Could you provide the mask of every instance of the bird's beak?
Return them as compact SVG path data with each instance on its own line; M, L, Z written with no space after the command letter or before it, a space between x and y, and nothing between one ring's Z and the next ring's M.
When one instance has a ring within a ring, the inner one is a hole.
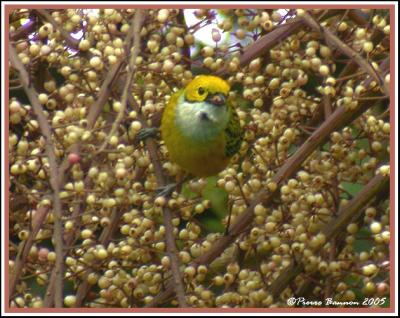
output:
M210 103L216 106L221 106L225 104L226 100L226 96L221 93L216 93L218 94L209 95L207 99Z

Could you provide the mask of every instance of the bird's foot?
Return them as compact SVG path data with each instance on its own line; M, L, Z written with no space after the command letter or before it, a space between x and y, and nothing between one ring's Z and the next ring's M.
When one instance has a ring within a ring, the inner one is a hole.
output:
M156 137L159 131L159 129L155 127L151 127L147 128L142 128L137 134L135 138L138 141L143 141L148 138L152 138Z
M158 196L169 197L170 197L173 192L177 186L179 184L173 183L171 183L164 186L157 188L156 191L158 195Z

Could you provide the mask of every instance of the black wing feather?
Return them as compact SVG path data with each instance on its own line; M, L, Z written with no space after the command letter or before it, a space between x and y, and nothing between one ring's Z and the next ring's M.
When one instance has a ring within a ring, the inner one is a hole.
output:
M239 151L243 138L244 132L240 125L240 121L238 116L236 112L233 108L234 107L230 107L230 117L227 126L225 130L226 142L226 148L225 153L227 157L231 157Z

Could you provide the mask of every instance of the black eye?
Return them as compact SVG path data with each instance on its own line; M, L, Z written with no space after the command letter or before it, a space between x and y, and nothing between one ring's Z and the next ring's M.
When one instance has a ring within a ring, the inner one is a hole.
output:
M205 92L204 88L200 87L198 89L198 93L199 95L203 95Z

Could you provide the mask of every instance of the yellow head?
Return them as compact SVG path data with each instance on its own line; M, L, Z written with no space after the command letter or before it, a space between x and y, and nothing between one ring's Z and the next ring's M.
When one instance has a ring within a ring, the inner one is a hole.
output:
M174 114L176 127L186 138L199 144L211 142L219 134L224 130L229 119L229 112L227 104L227 100L230 87L226 81L218 77L206 75L201 75L194 78L187 86L180 95L177 101Z
M228 83L224 80L218 77L210 75L199 75L194 78L187 86L185 90L185 96L187 100L193 102L197 101L198 102L203 101L210 97L210 95L221 94L225 96L229 93L230 87Z

